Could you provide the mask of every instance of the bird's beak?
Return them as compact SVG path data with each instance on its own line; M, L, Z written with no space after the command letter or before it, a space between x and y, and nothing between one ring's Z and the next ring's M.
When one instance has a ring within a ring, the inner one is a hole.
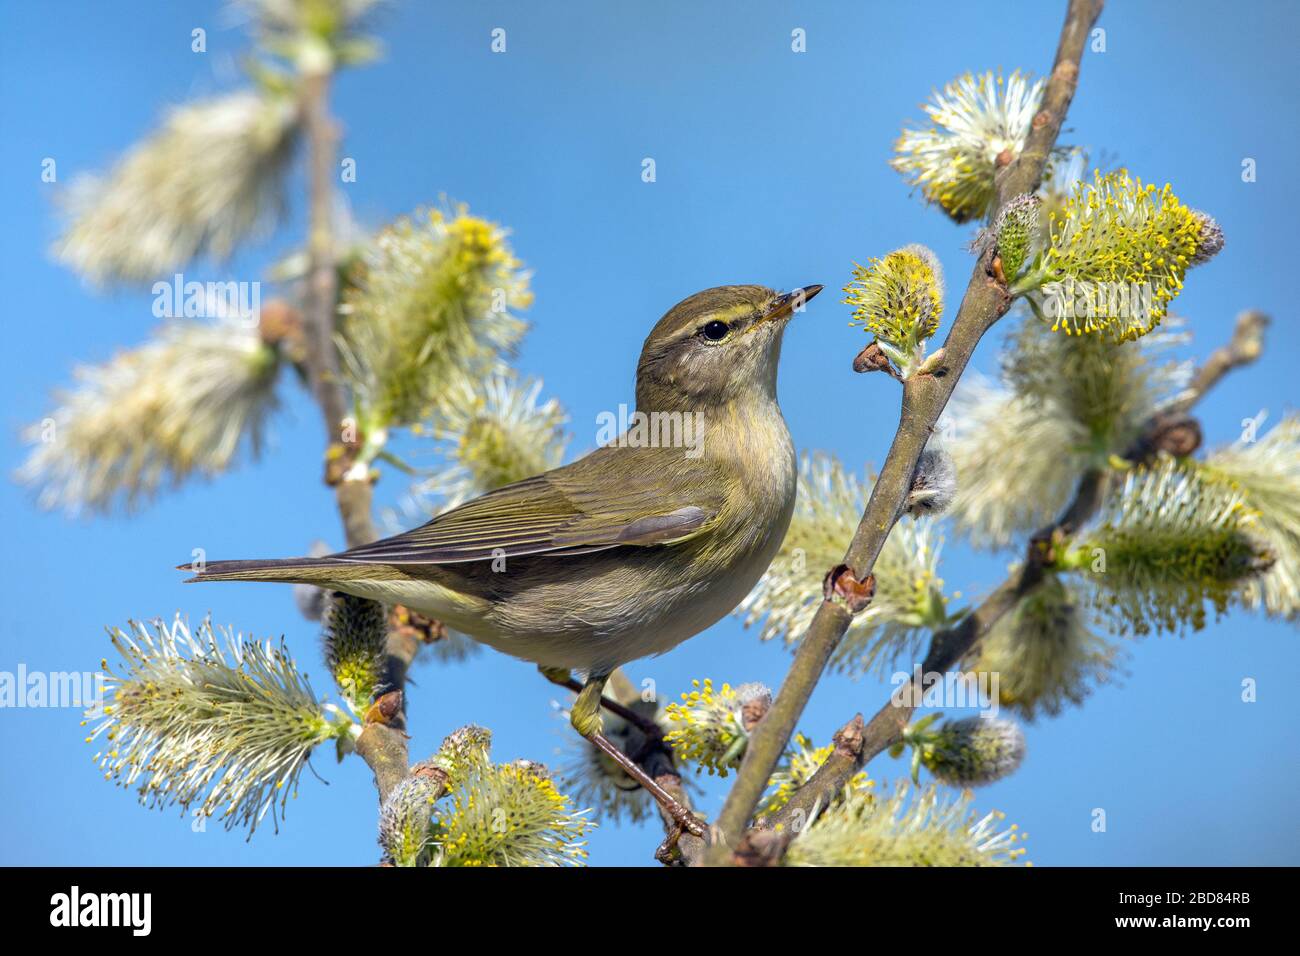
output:
M763 321L769 321L789 319L795 314L802 311L806 303L823 290L823 285L815 284L793 290L778 297L763 316Z

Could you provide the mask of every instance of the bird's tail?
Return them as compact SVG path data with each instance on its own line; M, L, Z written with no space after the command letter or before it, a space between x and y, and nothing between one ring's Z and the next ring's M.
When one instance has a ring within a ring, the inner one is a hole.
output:
M229 560L179 565L178 570L193 572L194 576L184 583L215 581L256 581L290 583L322 584L337 580L346 574L348 564L334 559L302 557L285 559Z

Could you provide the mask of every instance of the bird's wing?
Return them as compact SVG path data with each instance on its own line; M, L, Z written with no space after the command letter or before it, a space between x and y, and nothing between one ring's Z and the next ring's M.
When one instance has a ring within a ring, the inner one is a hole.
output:
M414 564L446 564L534 554L575 555L622 546L648 546L679 542L705 529L723 505L724 484L713 466L696 459L689 469L666 467L662 449L604 448L569 466L502 487L447 512L416 529L335 555L336 560L361 563Z

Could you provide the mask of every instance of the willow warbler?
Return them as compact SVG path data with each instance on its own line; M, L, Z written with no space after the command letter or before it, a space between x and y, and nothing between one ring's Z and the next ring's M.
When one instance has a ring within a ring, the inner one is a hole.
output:
M751 285L714 287L691 296L669 310L645 339L637 369L636 408L627 431L577 462L498 489L440 515L417 529L331 556L273 560L214 561L195 568L193 581L263 581L305 583L415 609L507 654L537 663L552 680L574 668L588 676L571 713L574 727L613 758L662 802L682 827L700 834L700 823L600 734L600 693L611 670L634 659L665 652L724 617L749 592L777 552L790 520L797 490L794 449L776 399L777 364L785 325L822 287L817 284L785 294Z

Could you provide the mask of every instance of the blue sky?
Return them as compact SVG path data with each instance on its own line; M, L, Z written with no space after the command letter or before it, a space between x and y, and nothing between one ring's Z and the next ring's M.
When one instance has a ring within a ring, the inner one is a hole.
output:
M866 4L843 2L488 3L394 3L380 21L386 59L340 79L334 104L359 176L345 190L356 218L371 227L446 195L509 227L538 297L518 363L569 409L574 452L594 445L597 413L631 401L635 358L648 327L675 301L703 287L734 282L841 287L853 263L913 241L931 245L961 288L970 233L923 206L886 165L892 139L933 87L968 69L1049 68L1064 4ZM106 165L152 126L163 107L232 87L246 38L217 3L7 4L0 10L0 175L5 214L0 253L5 302L0 501L7 529L0 547L0 670L91 671L109 649L104 626L181 611L267 637L284 634L320 692L329 689L312 626L297 614L287 587L183 588L173 566L201 545L211 557L300 554L317 537L342 545L331 496L319 483L320 416L291 386L267 456L212 484L184 487L135 516L72 520L43 512L8 478L24 457L17 435L79 361L101 361L154 326L148 290L96 295L49 259L57 187L40 181L42 159L56 158L60 183ZM1294 810L1300 707L1292 690L1300 655L1293 629L1238 612L1196 635L1131 643L1126 677L1063 715L1027 727L1029 756L1018 775L977 793L978 807L1003 809L1030 834L1030 858L1040 865L1300 863ZM1182 199L1219 217L1229 240L1223 255L1191 277L1179 302L1203 353L1226 338L1239 309L1258 307L1276 316L1265 358L1224 383L1199 410L1211 445L1235 439L1241 420L1267 408L1272 422L1295 403L1293 294L1280 250L1293 234L1297 197L1294 90L1277 81L1300 24L1292 4L1113 3L1103 16L1107 50L1087 53L1065 140L1105 150L1145 179L1173 182ZM71 709L0 710L0 864L367 864L375 861L373 785L363 764L319 755L306 776L279 834L195 833L176 812L147 812L97 774ZM848 363L865 340L830 293L790 327L781 370L781 402L798 447L830 450L855 467L881 462L896 421L897 386L882 376L854 376ZM554 760L568 733L533 666L486 651L464 664L422 667L411 690L413 749L423 755L450 730L471 720L494 729L496 757ZM673 696L697 677L779 684L789 656L728 619L664 657L628 668ZM876 680L824 680L800 727L821 741L856 710L873 711L888 693ZM947 544L943 572L949 587L974 597L1000 581L1008 559ZM646 864L659 837L652 829L601 827L591 837L592 863ZM213 275L249 278L301 236L301 199L285 231ZM406 486L391 472L379 486L381 504L394 503ZM976 368L994 369L998 332L977 353ZM507 29L508 53L488 52L493 27ZM192 28L208 29L208 53L190 52ZM710 785L700 808L716 814L723 790ZM1245 677L1258 680L1258 702L1239 701ZM807 53L789 51L793 28L807 30ZM657 182L641 182L642 158L656 159ZM1244 157L1257 160L1258 181L1242 183ZM1107 810L1108 832L1091 831L1095 807ZM882 758L871 769L892 779L903 771Z

